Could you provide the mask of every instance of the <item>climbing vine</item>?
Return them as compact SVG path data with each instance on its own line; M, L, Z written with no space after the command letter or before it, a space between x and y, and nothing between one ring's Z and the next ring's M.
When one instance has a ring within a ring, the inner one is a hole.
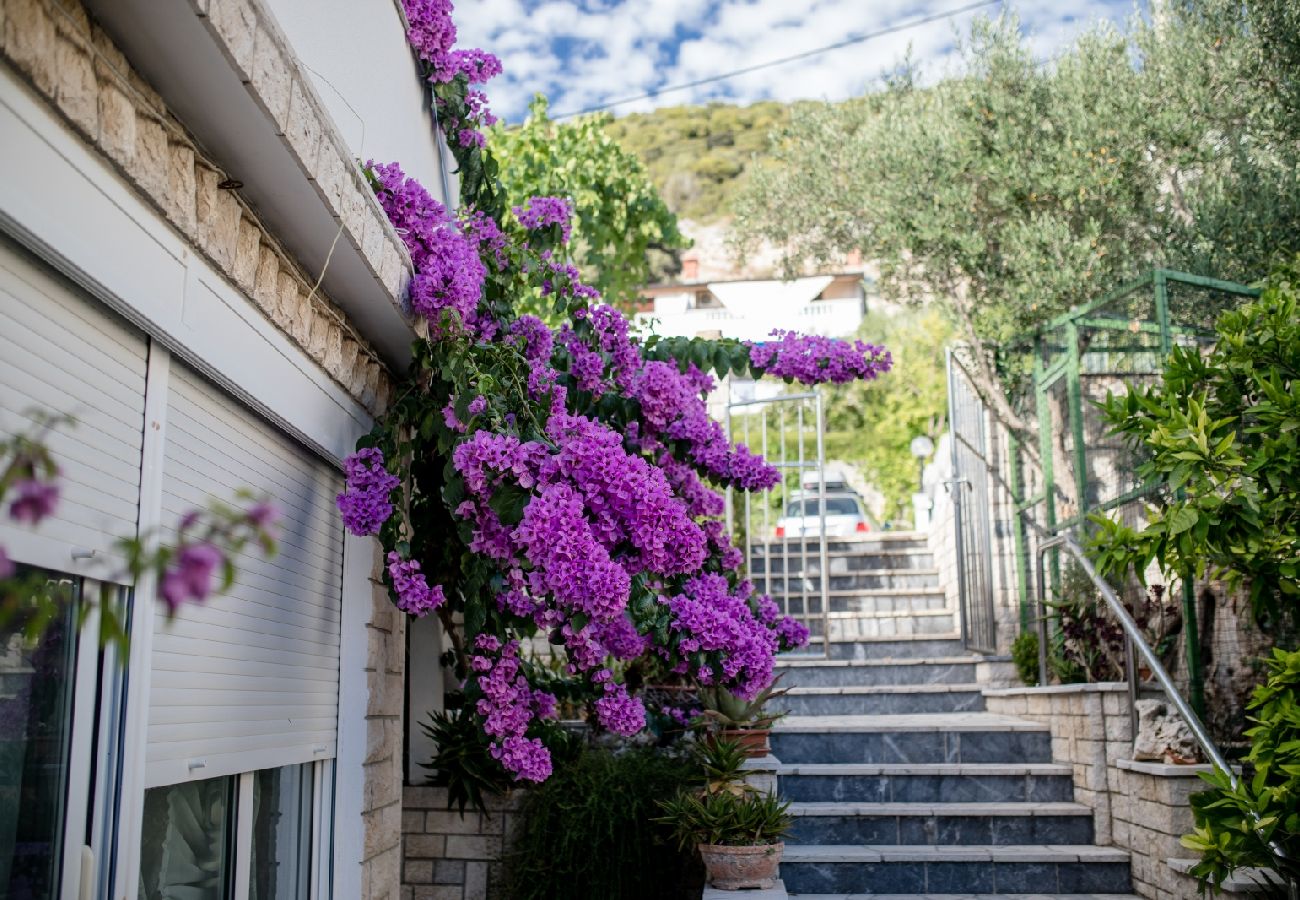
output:
M543 635L567 659L567 674L587 683L598 725L627 736L645 727L645 708L617 673L616 662L650 655L676 674L752 697L771 682L774 653L804 644L808 632L742 577L740 556L725 529L720 488L763 491L780 482L780 472L743 445L732 445L703 402L717 375L776 376L809 384L876 378L891 366L884 347L781 333L764 344L634 337L624 316L606 303L567 260L572 211L566 199L542 196L506 210L494 160L481 134L493 120L478 85L501 70L495 57L478 50L455 50L450 0L403 0L410 26L408 36L433 90L440 125L459 167L460 210L448 210L395 164L366 164L378 199L410 250L415 271L410 290L411 310L428 325L390 408L347 461L347 488L338 501L346 526L356 534L377 534L386 554L385 578L395 604L411 615L437 614L451 638L468 716L492 758L515 780L543 781L550 775L556 698L536 677L521 645ZM554 329L535 316L515 314L516 298L541 294L562 324Z

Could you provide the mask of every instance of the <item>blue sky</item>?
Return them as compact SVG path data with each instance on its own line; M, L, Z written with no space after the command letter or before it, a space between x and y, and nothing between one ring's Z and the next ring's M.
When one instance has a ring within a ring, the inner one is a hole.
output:
M550 96L552 113L564 113L784 57L840 41L849 36L891 27L968 5L971 0L459 0L456 10L460 46L478 46L500 55L506 72L487 87L495 111L511 122L520 120L534 91ZM908 49L931 78L952 67L956 41L977 14L997 15L1002 6L992 5L804 60L705 86L617 107L616 114L711 100L746 103L764 99L841 99L878 87L880 75L898 64ZM1003 6L1016 10L1038 56L1047 58L1094 22L1105 19L1121 25L1133 13L1135 0L1009 0Z

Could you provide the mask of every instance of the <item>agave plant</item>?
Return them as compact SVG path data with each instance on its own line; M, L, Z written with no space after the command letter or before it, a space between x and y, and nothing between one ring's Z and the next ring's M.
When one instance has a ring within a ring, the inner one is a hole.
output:
M785 695L788 689L776 689L782 676L778 676L752 700L746 700L722 687L701 687L699 693L703 709L702 715L723 728L739 730L767 728L784 716L784 712L773 713L765 711L764 707L770 700Z

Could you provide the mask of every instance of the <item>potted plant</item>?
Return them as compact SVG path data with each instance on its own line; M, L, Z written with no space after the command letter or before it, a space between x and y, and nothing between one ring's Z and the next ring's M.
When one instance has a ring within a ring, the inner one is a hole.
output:
M752 700L747 701L722 687L700 688L700 697L703 716L710 721L716 734L715 739L738 741L750 758L760 758L770 754L769 737L772 724L784 716L784 712L771 713L765 710L766 703L785 694L787 689L776 690L779 676Z
M789 803L772 794L761 793L743 782L746 755L738 740L718 739L697 745L696 755L701 767L701 787L680 793L673 799L659 804L664 814L653 821L668 825L681 847L696 846L703 860L710 885L725 890L772 887L784 847L781 839L790 829Z
M723 890L772 887L784 847L782 838L790 828L789 802L751 789L687 792L660 804L665 814L655 820L670 826L677 841L684 847L694 845L699 851L705 865L709 884Z

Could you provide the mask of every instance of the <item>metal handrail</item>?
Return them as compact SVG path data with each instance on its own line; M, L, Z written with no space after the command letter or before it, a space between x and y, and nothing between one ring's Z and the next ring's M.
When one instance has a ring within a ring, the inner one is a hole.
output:
M1041 540L1038 546L1036 573L1037 577L1037 627L1039 643L1039 684L1047 685L1047 612L1044 558L1048 551L1061 546L1068 550L1102 596L1123 629L1125 636L1126 674L1130 704L1131 735L1135 740L1137 733L1137 672L1135 652L1140 653L1169 700L1187 724L1205 756L1214 767L1226 776L1232 789L1237 790L1239 779L1213 741L1203 723L1178 690L1172 678L1146 640L1128 610L1108 582L1100 576L1080 544L1070 534L1060 534ZM1269 840L1261 833L1262 821L1256 812L1250 811L1256 830L1276 859L1285 863L1288 858L1276 841ZM1294 882L1289 888L1293 900L1298 897Z
M1146 641L1135 621L1112 587L1100 576L1080 545L1071 535L1063 534L1043 540L1038 546L1037 569L1037 619L1039 643L1039 684L1047 684L1047 619L1044 559L1047 552L1061 546L1070 552L1105 600L1124 631L1126 640L1126 672L1129 688L1132 735L1136 737L1136 720L1137 678L1135 652L1141 655L1172 704L1185 721L1205 756L1213 766L1227 776L1233 789L1237 788L1237 777L1213 741L1201 720L1181 695L1173 680L1153 649Z

